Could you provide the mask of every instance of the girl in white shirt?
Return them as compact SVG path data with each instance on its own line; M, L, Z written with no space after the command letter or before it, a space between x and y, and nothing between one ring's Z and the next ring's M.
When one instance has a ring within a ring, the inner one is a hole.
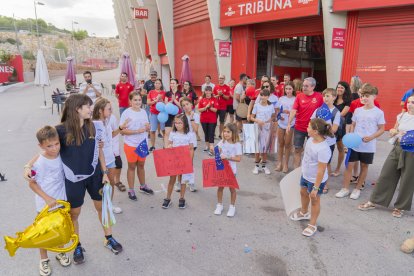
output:
M309 237L315 234L317 230L316 222L320 212L320 196L328 178L327 165L331 157L331 151L329 146L324 137L333 137L331 130L331 125L324 120L319 118L315 118L310 121L307 131L310 138L308 140L306 144L302 164L302 175L300 183L301 187L301 191L300 191L302 206L300 210L290 216L291 219L296 221L303 220L311 220L307 226L303 231L302 234ZM310 202L311 204L311 214L308 210Z

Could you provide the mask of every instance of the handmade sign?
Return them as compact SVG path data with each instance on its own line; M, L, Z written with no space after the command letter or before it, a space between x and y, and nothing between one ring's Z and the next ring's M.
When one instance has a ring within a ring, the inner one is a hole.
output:
M291 213L301 208L300 184L300 180L302 175L302 171L301 166L288 174L280 181L280 188L286 214L289 217Z
M258 128L257 124L243 124L243 152L246 153L254 153L258 152L259 147L258 142Z
M224 168L223 170L217 170L216 165L216 161L213 159L205 159L202 164L203 174L203 188L214 187L226 187L239 189L239 187L235 176L231 168L228 160L223 160Z
M179 147L170 148L164 149L154 150L153 152L155 169L158 177L178 175L193 173L193 169L192 160L189 147L187 146L181 146Z

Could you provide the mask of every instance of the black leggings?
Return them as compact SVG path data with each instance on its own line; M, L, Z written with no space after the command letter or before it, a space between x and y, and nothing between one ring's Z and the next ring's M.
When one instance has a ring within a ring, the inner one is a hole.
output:
M216 126L218 124L214 123L201 123L203 130L205 138L205 142L207 142L213 144L214 144L214 137Z

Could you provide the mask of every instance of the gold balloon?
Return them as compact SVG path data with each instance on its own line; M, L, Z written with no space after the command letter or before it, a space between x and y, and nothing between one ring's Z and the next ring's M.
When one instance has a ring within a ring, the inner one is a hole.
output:
M74 227L69 213L70 209L70 204L65 201L57 200L58 203L64 207L55 209L49 212L49 208L47 205L37 216L33 224L28 227L22 232L16 232L17 237L13 238L8 236L4 236L6 244L5 249L8 250L10 256L14 256L16 251L19 247L26 248L42 248L49 251L60 252L68 252L73 250L77 245L79 240L78 236L74 231ZM73 243L69 248L58 248L66 244L72 239Z

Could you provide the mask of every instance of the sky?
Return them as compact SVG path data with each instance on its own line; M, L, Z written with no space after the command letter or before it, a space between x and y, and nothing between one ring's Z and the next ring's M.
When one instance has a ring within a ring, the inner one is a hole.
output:
M72 29L72 20L80 23L74 26L74 30L83 29L88 31L89 35L95 34L99 37L115 37L118 33L114 17L114 13L112 5L112 0L38 0L46 5L37 5L37 16L45 21L54 25L59 28L70 30ZM12 17L14 12L15 18L35 18L34 5L33 0L0 0L0 15Z

